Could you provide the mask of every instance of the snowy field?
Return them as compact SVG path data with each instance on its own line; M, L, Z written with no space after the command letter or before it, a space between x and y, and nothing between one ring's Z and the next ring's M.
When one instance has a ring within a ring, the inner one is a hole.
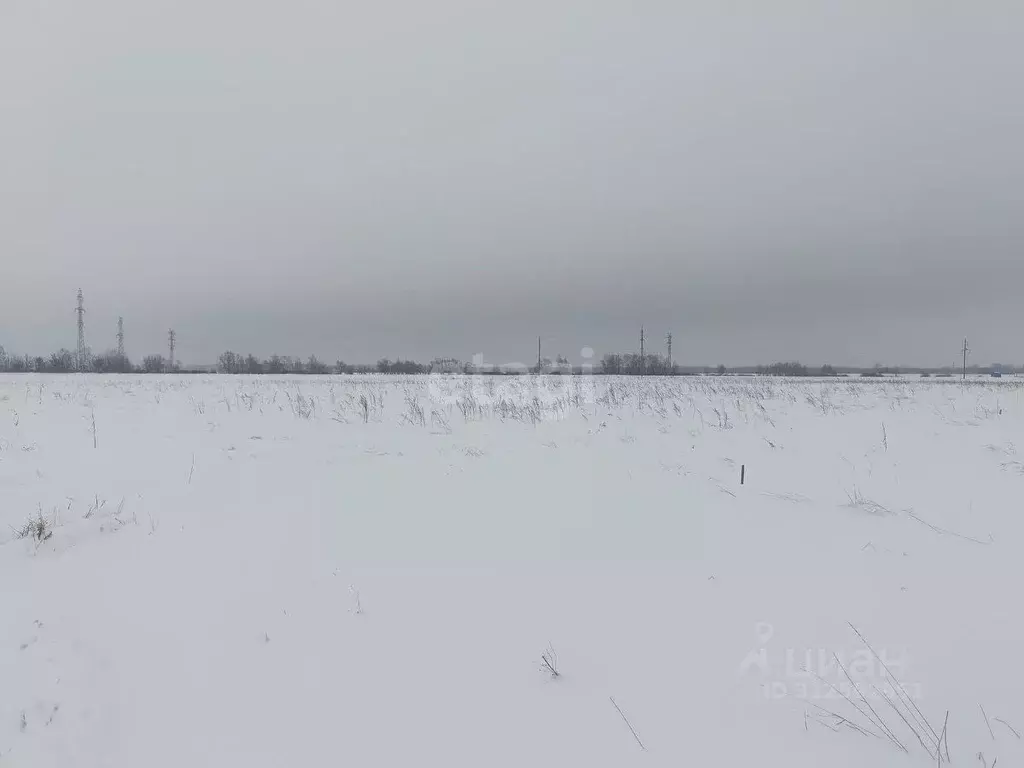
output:
M790 380L747 378L78 377L0 376L0 766L397 766L929 766L1024 765L1021 586L1024 582L1024 411L1017 380Z

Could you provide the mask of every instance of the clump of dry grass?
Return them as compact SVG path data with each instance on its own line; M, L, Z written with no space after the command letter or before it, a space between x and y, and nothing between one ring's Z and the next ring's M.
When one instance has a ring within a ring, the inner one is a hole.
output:
M51 522L47 520L40 510L34 517L30 517L22 527L16 529L12 527L16 539L30 539L38 545L51 538L53 534Z
M550 643L541 656L541 670L549 673L553 680L560 677L560 672L558 668L558 659L557 654Z
M414 395L406 394L406 410L401 419L401 423L407 423L411 425L425 427L426 425L426 418L424 410Z
M855 487L852 492L848 490L847 495L849 502L847 506L851 508L860 509L870 514L881 516L886 516L894 514L890 509L866 497L860 492L859 488Z
M853 709L847 716L811 702L804 702L818 711L813 715L805 711L805 723L813 721L836 732L843 728L848 728L864 736L886 740L903 753L910 754L913 742L906 736L908 732L928 755L932 764L939 766L952 764L948 742L949 714L947 709L940 729L934 727L911 696L907 689L864 636L852 623L848 625L886 673L880 685L857 683L836 656L836 662L850 686L849 692L819 678ZM996 768L998 757L989 765L983 752L977 752L974 757L988 768ZM996 738L984 706L978 706L994 742ZM1003 724L1020 740L1019 732L1003 720L994 717L995 722ZM885 704L874 706L868 698Z

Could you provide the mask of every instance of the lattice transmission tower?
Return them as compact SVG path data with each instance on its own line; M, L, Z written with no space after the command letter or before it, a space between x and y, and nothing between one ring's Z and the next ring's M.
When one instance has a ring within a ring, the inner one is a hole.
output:
M84 316L85 312L83 293L80 288L77 294L77 306L75 311L77 315L77 345L76 366L78 370L84 369L86 353Z

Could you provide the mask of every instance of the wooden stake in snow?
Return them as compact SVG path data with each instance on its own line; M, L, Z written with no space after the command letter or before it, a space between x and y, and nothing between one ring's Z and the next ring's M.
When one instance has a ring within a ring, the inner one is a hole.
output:
M744 485L745 479L745 465L741 465L741 486Z

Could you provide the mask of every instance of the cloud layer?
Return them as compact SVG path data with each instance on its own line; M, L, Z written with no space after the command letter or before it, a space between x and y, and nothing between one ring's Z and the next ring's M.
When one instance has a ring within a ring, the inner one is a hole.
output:
M135 356L162 349L166 328L176 327L183 360L210 362L224 349L370 361L382 356L483 355L493 361L531 360L537 335L574 360L586 344L601 352L634 348L641 322L655 339L672 330L679 362L731 364L797 357L808 362L952 364L963 336L970 336L977 360L1019 362L1023 260L1024 99L1016 82L1024 62L1017 39L1024 7L1009 3L881 2L561 2L296 2L73 0L9 0L0 14L0 342L10 350L39 352L74 344L74 292L87 293L89 342L97 349L113 345L117 315L125 316L129 350Z

